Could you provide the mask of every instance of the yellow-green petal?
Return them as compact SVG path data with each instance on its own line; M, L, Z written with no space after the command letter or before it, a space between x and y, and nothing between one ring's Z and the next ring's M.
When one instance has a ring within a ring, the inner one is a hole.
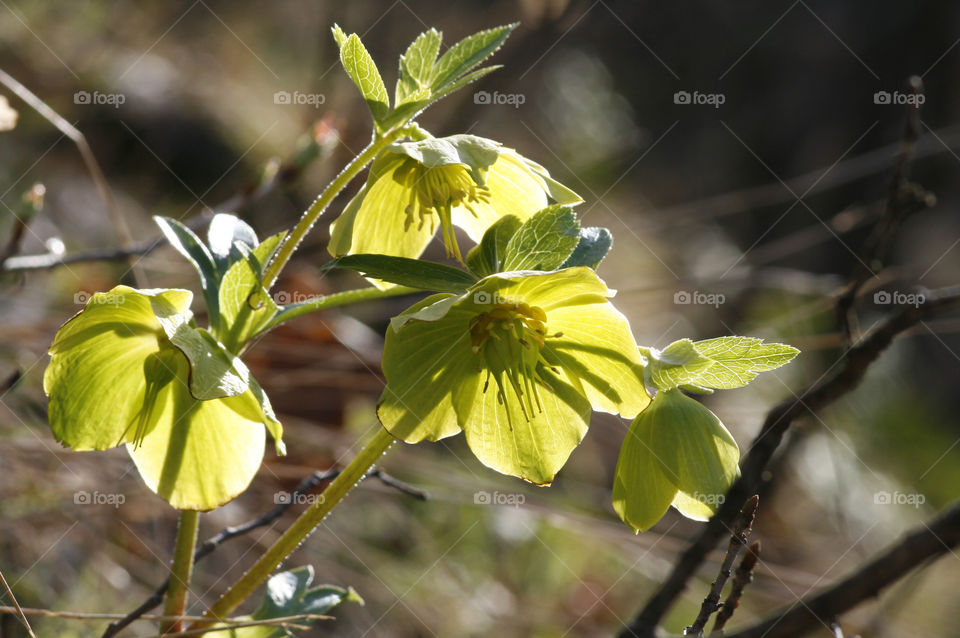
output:
M502 152L492 166L486 172L485 181L487 191L483 200L465 203L452 208L452 219L454 224L465 231L473 241L479 243L485 231L502 217L512 215L523 221L548 205L548 201L543 181L535 174L515 155Z
M669 508L678 490L675 484L663 471L663 465L654 452L655 423L655 404L649 407L632 422L622 445L616 468L612 497L614 509L622 520L636 532L648 530L660 520Z
M481 280L472 290L489 293L492 299L494 292L503 300L520 299L531 305L535 305L548 312L557 307L606 303L613 293L591 268L585 267L575 267L552 272L524 271L491 275Z
M228 502L244 491L258 470L264 453L265 431L260 405L251 391L233 397L200 401L193 398L188 387L189 364L184 356L177 358L176 378L161 389L152 405L152 428L138 445L128 444L127 448L147 486L177 509L210 510Z
M473 383L478 375L478 357L470 350L469 325L472 314L466 309L453 307L445 312L442 319L434 321L413 320L406 323L398 329L391 327L386 334L382 365L387 381L378 406L378 415L383 425L393 436L409 443L415 443L426 439L433 441L457 434L461 430L452 403L453 392L459 385L469 382ZM446 295L434 295L408 309L401 317L408 316L447 298L456 298Z
M433 213L428 213L420 223L420 207L412 189L396 176L397 169L414 160L400 154L388 153L377 159L371 167L367 182L330 228L331 237L328 250L335 258L347 254L383 254L413 258L419 257L435 233L439 220Z
M643 366L627 319L609 303L557 307L550 310L548 316L548 328L550 332L558 332L563 336L547 340L545 350L556 358L563 369L573 372L579 379L594 409L633 418L651 402L643 384Z
M156 309L165 314L180 312L187 321L192 293L185 290L137 290L124 286L118 286L108 292L92 294L85 309L62 326L49 349L51 360L44 374L44 389L49 398L49 420L55 439L76 450L107 449L133 440L136 435L149 380L152 386L164 385L172 376L151 356L159 353L166 338L156 315Z
M591 410L589 403L577 389L576 382L562 370L555 374L542 369L541 374L549 387L538 387L540 410L521 410L521 402L509 387L505 387L505 400L498 399L498 387L492 379L484 392L485 379L477 375L470 383L463 383L454 391L454 407L463 426L469 447L481 463L499 472L518 477L538 485L549 485L587 432Z

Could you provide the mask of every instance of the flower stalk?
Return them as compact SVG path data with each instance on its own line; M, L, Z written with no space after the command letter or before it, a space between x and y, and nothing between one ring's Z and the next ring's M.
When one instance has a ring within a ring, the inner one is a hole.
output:
M170 579L165 601L164 616L180 617L185 615L193 566L193 560L198 533L199 512L195 510L181 510L180 514ZM176 633L183 631L183 622L179 620L166 621L164 628L164 633Z
M307 539L324 518L329 514L367 473L377 460L385 453L395 440L384 428L378 428L377 433L370 439L359 453L327 487L320 498L310 505L276 542L261 555L254 565L203 614L207 621L194 623L190 630L203 629L226 617L251 595L296 548Z

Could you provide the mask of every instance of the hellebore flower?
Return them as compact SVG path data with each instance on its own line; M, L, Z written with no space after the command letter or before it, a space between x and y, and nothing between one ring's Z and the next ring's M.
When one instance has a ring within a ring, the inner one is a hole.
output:
M633 420L622 447L616 470L613 491L613 507L623 521L636 531L646 531L662 518L671 505L690 519L706 521L723 502L725 494L739 474L739 451L735 441L717 416L699 402L686 396L678 388L658 392L649 406Z
M487 276L461 295L439 294L420 302L394 319L384 341L383 368L387 381L378 406L378 417L392 435L409 443L441 439L464 431L471 451L489 468L539 484L549 484L587 431L591 409L632 417L650 402L642 381L642 363L627 320L607 300L613 294L590 268L576 267L552 272L518 271Z
M148 487L178 509L209 510L232 500L247 487L260 466L264 449L265 427L271 431L282 454L281 430L265 394L240 360L225 350L207 331L193 327L190 290L139 290L120 285L108 292L93 294L84 309L60 328L50 348L51 360L44 374L44 389L49 397L49 421L56 440L77 450L102 450L124 444Z
M551 178L545 168L494 141L469 134L392 144L372 164L366 183L330 228L331 238L328 249L334 257L367 253L419 258L440 226L447 255L462 262L462 255L454 233L454 226L463 229L474 242L479 242L487 228L504 216L512 215L523 221L548 205L548 196L560 204L575 204L583 201L578 195Z

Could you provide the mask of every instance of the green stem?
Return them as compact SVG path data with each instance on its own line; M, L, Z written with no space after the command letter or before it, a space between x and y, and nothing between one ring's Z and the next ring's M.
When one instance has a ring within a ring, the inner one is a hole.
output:
M373 465L387 450L395 440L385 429L379 428L373 438L369 440L360 452L327 487L318 499L305 510L291 526L254 564L239 580L222 595L218 601L203 614L207 621L195 623L190 629L203 629L228 616L262 584L271 574L314 530L330 512L366 474Z
M374 140L342 170L317 198L306 211L281 246L275 257L267 267L263 277L264 288L269 291L281 271L312 227L328 206L350 181L385 148L397 140L420 130L410 127L402 127L387 132L381 137Z
M285 322L311 313L343 305L407 294L415 293L424 291L403 286L396 286L385 290L372 287L342 291L305 302L285 307L257 332L258 334L268 331Z
M164 612L164 616L181 616L185 615L187 601L193 565L193 560L198 533L199 512L194 510L181 510L180 515L169 584L166 595ZM180 632L183 628L181 621L169 621L164 628L164 633Z

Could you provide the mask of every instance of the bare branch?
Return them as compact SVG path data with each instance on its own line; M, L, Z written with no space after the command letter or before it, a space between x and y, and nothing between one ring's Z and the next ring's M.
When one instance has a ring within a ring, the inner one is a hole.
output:
M340 470L316 471L300 483L286 502L279 503L273 508L264 514L243 524L225 528L198 546L194 555L194 564L209 555L224 542L241 536L259 528L269 525L284 514L292 505L298 502L297 496L307 493L322 483L333 479L340 475ZM169 576L143 603L125 616L109 624L101 638L110 638L135 621L143 617L148 612L161 604L169 584ZM376 468L372 468L365 476L375 478L387 486L419 500L427 500L426 493L403 482Z
M881 591L918 567L948 552L960 544L960 501L928 525L924 523L898 543L843 580L824 591L800 601L754 626L734 634L729 638L790 638L801 635L824 624L829 625L833 618L855 607L864 601L877 596Z
M59 130L76 145L101 197L104 201L109 216L123 247L129 247L134 241L125 220L117 205L103 172L93 153L83 133L61 116L42 100L9 74L0 69L0 82L13 92L27 104ZM145 285L143 273L136 260L130 259L130 266L138 285Z
M702 603L700 611L694 623L685 630L685 635L701 636L710 616L720 608L719 603L722 592L726 582L730 577L732 568L742 547L746 546L751 532L759 500L758 495L753 495L744 505L739 514L732 533L726 554L722 563L717 577L713 583L710 591Z
M900 333L939 312L960 306L960 285L931 292L928 302L916 307L911 306L900 310L846 351L838 362L840 369L831 377L813 384L796 397L781 402L769 412L741 467L742 474L727 493L726 500L679 559L668 578L629 625L623 628L619 634L620 638L651 638L664 615L685 588L687 583L738 515L737 505L756 492L764 481L764 471L786 432L795 421L808 414L817 413L857 387L871 363L879 357Z
M755 541L748 549L734 575L730 592L715 620L711 636L722 635L722 630L739 606L739 602L746 587L753 579L753 571L759 559L761 548L761 541Z
M24 612L2 573L0 571L0 580L6 593L13 605L13 608L22 623L26 629L31 638L37 638Z
M195 229L203 226L218 212L234 212L264 197L278 188L286 186L296 181L302 174L304 169L313 162L324 159L332 152L338 134L326 120L321 120L312 129L309 135L305 135L293 157L287 162L279 166L273 166L258 183L248 184L226 200L186 222L187 226ZM65 255L55 254L45 254L13 256L2 263L2 270L8 272L52 269L69 264L100 261L119 261L148 254L166 242L162 235L157 236L148 240L130 243L120 248L99 249Z

